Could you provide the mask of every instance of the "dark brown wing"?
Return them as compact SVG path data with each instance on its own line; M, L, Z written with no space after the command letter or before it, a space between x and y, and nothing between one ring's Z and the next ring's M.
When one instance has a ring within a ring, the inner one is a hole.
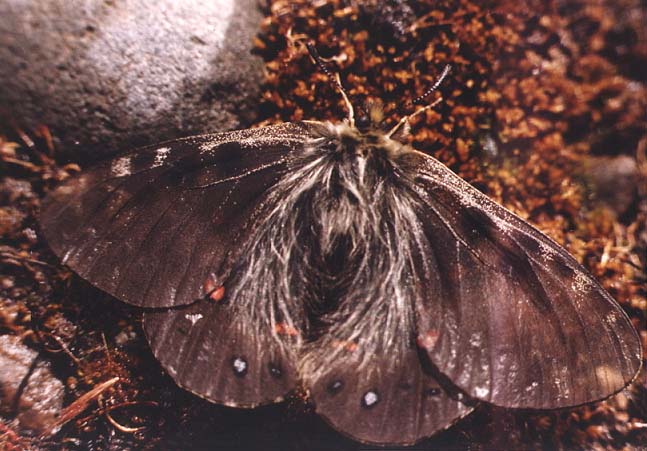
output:
M252 407L281 401L283 397L295 388L297 378L295 366L296 337L276 335L261 321L227 303L204 300L193 305L145 312L144 317L144 329L153 352L166 370L180 386L213 402L236 407ZM294 316L300 316L300 311L295 311ZM226 296L223 301L228 302Z
M59 187L46 198L41 216L41 224L50 245L68 266L96 286L122 300L135 305L149 307L166 307L188 304L204 296L204 283L210 273L217 270L231 245L242 241L243 225L254 210L259 197L278 180L293 154L301 152L304 141L309 137L308 126L303 124L282 124L277 126L186 138L139 149L89 170Z
M334 427L355 439L367 443L401 445L412 444L439 431L448 427L472 411L471 407L460 402L455 396L451 396L421 362L416 349L412 348L403 355L389 355L389 349L385 349L382 354L372 355L368 364L360 362L362 358L349 349L346 356L335 361L310 386L310 392L316 406L316 411Z
M420 175L417 182L424 209L421 219L431 248L426 273L432 275L425 285L426 295L417 307L418 341L423 344L433 364L455 384L472 397L501 406L519 408L556 408L577 405L605 398L622 389L634 378L641 364L641 348L638 335L623 310L588 272L563 248L521 219L495 203L462 180L433 158L420 154Z

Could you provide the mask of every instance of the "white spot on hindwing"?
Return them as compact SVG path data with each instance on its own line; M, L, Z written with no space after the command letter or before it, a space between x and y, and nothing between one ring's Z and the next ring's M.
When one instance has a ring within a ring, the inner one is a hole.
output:
M131 175L132 171L132 167L131 156L123 156L113 161L111 167L111 174L115 177L121 177Z
M248 368L248 364L246 360L241 357L237 357L233 359L232 365L233 369L236 376L240 376L240 377L244 376L247 372Z
M367 408L370 408L375 406L379 401L379 397L377 392L373 390L368 390L363 396L362 401L362 405Z

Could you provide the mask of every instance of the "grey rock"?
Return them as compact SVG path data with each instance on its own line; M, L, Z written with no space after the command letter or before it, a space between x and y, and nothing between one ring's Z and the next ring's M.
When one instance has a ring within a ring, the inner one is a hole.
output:
M0 339L0 410L3 415L16 418L21 428L39 434L50 432L52 427L61 411L63 403L64 389L62 382L53 376L46 362L37 360L37 353L23 344L18 336L2 335Z
M65 150L72 149L76 156L93 151L106 154L134 146L197 133L217 131L243 127L253 119L262 77L262 60L250 52L261 17L256 0L161 0L154 2L143 0L105 1L101 0L4 0L0 5L0 113L29 128L41 124L48 126Z

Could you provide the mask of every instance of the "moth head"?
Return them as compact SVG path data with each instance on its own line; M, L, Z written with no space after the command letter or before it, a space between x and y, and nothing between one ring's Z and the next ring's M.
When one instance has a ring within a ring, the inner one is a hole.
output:
M360 109L361 114L355 119L355 126L361 133L365 133L371 130L379 129L385 118L383 106L383 102L379 99L370 100L365 103L364 108Z
M335 73L326 65L312 42L306 43L306 47L313 60L338 90L341 95L348 110L347 124L349 129L362 135L370 135L381 134L386 141L396 141L403 142L409 132L409 120L414 117L432 108L442 101L441 97L430 103L426 102L430 95L438 89L451 70L451 65L446 65L441 74L432 86L408 104L422 106L412 114L403 117L387 132L383 134L381 126L384 122L383 104L381 100L372 100L367 102L364 108L360 109L361 113L356 119L355 110L347 92L342 85L339 73Z

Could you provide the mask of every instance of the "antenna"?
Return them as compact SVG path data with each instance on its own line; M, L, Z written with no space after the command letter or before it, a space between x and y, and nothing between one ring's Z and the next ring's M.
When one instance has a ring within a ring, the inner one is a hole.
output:
M410 115L404 116L400 120L386 135L387 138L391 138L396 132L412 118L434 107L443 101L442 96L433 102L420 108ZM447 76L451 71L451 65L446 65L441 74L431 87L422 94L411 101L411 104L416 105L420 105L426 100L429 95L438 89Z
M411 103L414 105L419 105L423 103L428 96L432 93L437 90L447 76L451 71L451 67L448 63L444 68L443 71L438 78L430 88L421 95L412 100Z
M333 73L326 65L313 44L309 42L305 44L310 55L320 69L339 90L343 98L348 111L348 118L350 127L355 127L354 114L354 109L344 88L341 83L340 77L338 73Z

